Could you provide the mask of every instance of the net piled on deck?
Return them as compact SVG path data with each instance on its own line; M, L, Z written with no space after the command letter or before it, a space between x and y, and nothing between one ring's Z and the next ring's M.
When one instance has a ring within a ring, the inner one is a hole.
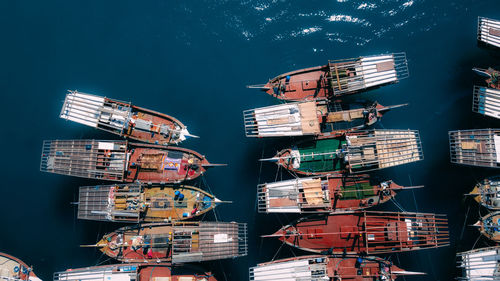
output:
M482 17L478 17L478 21L477 40L496 47L500 47L500 21L498 20Z
M354 92L367 88L376 87L391 83L395 83L402 79L409 77L408 67L405 53L395 53L393 54L362 57L353 62L347 63L353 59L343 60L329 61L330 75L330 85L333 89L335 95L341 95L345 93Z
M484 87L474 86L473 97L473 104L472 108L473 112L500 119L500 90L496 89L488 88Z
M451 162L458 164L487 167L499 167L500 159L500 130L496 129L480 129L476 130L463 130L451 131L449 132L450 152Z
M126 167L127 157L127 141L108 141L86 140L49 140L43 142L42 154L40 167L41 171L87 178L112 180L117 181L123 180Z
M468 280L472 281L489 280L500 280L500 247L487 247L489 248L475 249L470 251L462 252L457 254L457 261L458 267L462 269L462 276L457 278L459 280Z

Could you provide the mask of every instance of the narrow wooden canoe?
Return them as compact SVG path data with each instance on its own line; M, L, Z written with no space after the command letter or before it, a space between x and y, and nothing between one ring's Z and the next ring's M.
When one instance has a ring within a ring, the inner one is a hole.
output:
M188 132L187 127L174 117L154 111L136 106L129 103L108 98L75 91L68 91L67 95L60 114L61 118L89 126L133 140L155 144L166 145L177 144L189 137L196 137Z
M211 194L196 187L185 185L149 185L138 183L122 184L92 186L80 187L79 193L78 210L78 218L89 220L121 222L137 223L142 222L170 222L189 219L199 216L215 208L221 201L216 198Z

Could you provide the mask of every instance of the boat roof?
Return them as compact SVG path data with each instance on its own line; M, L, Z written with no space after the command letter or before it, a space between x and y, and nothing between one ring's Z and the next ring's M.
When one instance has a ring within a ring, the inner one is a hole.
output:
M85 268L71 269L64 271L54 273L53 281L99 281L97 280L106 281L133 281L137 279L137 277L140 265L128 264L114 264L116 265L111 265L88 267Z
M140 221L140 212L139 208L128 210L123 210L118 213L112 210L112 200L110 197L110 192L118 185L100 185L98 186L84 186L79 188L79 196L77 218L79 219L103 221L110 221L114 217L121 217L124 219L135 220ZM128 186L128 192L139 195L142 190L142 185L139 183L134 183L132 184L125 184L121 186Z
M199 222L198 224L182 223L175 224L173 232L172 251L172 263L176 264L181 263L205 261L232 258L246 256L248 251L247 240L247 227L246 223L225 222ZM196 249L189 242L194 235L198 236L199 243Z
M483 42L492 46L500 47L500 22L499 20L483 17L478 17L477 38L478 41Z
M481 114L499 119L500 119L500 90L496 89L478 86L474 86L473 93L473 102L472 111Z
M490 167L499 167L500 159L500 129L478 129L474 130L464 130L450 131L449 133L450 151L451 163L475 166Z
M386 168L423 160L423 151L418 130L375 130L351 134L346 135L347 144L345 147L345 157L350 166L351 172L362 172Z
M313 204L317 207L319 203L323 203L322 196L317 195L322 193L322 179L318 177L307 177L262 184L258 186L258 211L261 213L301 213L303 209L303 205ZM306 199L302 202L300 194L303 194Z
M395 83L402 79L409 77L408 67L405 52L399 52L401 53L385 54L361 57L354 59L330 60L328 65L333 76L332 78L334 83L332 83L333 89L336 95L357 91L368 88L380 86L391 83ZM338 75L346 70L355 70L355 74L352 76L349 75L345 76Z
M127 125L132 110L130 105L123 102L116 106L113 106L109 104L110 99L95 95L73 91L68 91L60 115L61 118L96 128L100 127L105 130L112 131L122 132Z
M478 249L462 252L457 254L458 262L457 260L458 265L462 270L462 277L459 277L458 280L497 280L500 275L500 270L499 266L500 262L500 246L490 247Z
M296 102L276 105L243 111L244 118L245 132L247 137L268 137L291 136L295 136L316 135L321 133L320 126L317 115L317 103L314 101Z
M123 181L127 163L127 141L87 140L45 140L43 144L40 171L88 178L112 180L117 181ZM107 153L106 159L100 157Z

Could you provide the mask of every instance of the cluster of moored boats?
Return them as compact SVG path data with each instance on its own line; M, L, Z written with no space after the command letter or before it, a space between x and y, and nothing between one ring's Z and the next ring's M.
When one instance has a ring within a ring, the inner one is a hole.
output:
M403 52L328 62L326 65L298 70L277 76L264 85L248 86L259 89L287 103L244 111L244 124L247 137L302 137L299 141L280 151L273 157L261 160L275 162L279 169L285 169L295 176L291 179L258 185L258 211L262 213L285 213L308 214L294 222L265 237L274 237L291 246L314 253L310 256L298 256L259 264L250 269L250 280L395 280L399 275L420 274L403 270L391 262L376 255L448 246L447 218L442 215L423 213L372 211L365 210L393 199L398 191L416 187L404 187L390 180L379 181L366 172L423 160L423 153L418 130L380 130L371 128L389 109L401 106L383 106L376 102L356 103L346 102L346 96L397 82L409 76L406 56Z
M451 162L457 164L482 167L500 168L500 129L475 129L471 130L449 131L450 152ZM483 207L488 210L488 214L480 218L476 225L482 234L497 245L500 241L500 176L482 179L469 194ZM500 246L480 248L458 253L458 264L462 269L462 276L459 280L500 280ZM492 68L472 68L475 73L485 78L483 85L473 86L473 94L472 111L490 117L500 119L500 72ZM479 17L477 38L479 45L498 50L500 46L500 20Z
M203 189L183 183L202 175L207 168L215 165L208 162L204 156L192 150L174 146L189 137L193 137L182 123L173 117L116 100L69 90L59 117L112 133L125 138L127 140L56 140L44 141L41 159L41 171L53 173L115 182L109 185L85 186L79 188L78 219L110 222L133 223L134 225L120 228L103 236L97 243L85 246L99 248L103 253L124 264L105 265L64 271L55 273L54 280L89 280L100 276L105 280L117 278L121 280L189 280L216 280L211 274L183 264L239 257L247 254L247 227L245 223L199 221L189 220L201 216L223 202ZM6 271L15 279L17 272L12 268ZM29 268L20 262L17 268ZM18 279L27 280L23 276L17 275Z

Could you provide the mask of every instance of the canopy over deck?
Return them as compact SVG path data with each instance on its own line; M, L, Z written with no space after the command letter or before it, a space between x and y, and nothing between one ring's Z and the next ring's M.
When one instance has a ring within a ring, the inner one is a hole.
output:
M485 280L500 280L500 247L491 247L462 252L457 254L458 262L457 260L458 265L462 270L462 277L459 277L458 280L482 281Z
M391 167L418 161L423 160L423 152L418 130L374 130L364 134L349 134L346 136L347 144L345 147L345 158L350 167L351 172L367 171Z
M335 97L343 94L356 92L365 89L384 85L397 82L409 76L406 54L403 52L391 54L360 57L354 61L351 59L343 60L329 61L328 65L329 69L329 85L333 90Z
M212 260L232 258L246 256L248 251L247 240L247 226L245 223L225 222L201 222L196 226L191 226L188 224L179 224L174 227L172 246L172 263L180 263L206 261Z
M286 136L293 136L316 135L321 133L318 117L316 101L309 102L289 103L249 110L244 111L244 120L246 137L263 137Z
M127 163L127 141L75 140L49 140L43 142L42 154L40 167L41 171L87 178L111 180L116 181L123 181Z
M498 20L482 17L478 17L478 23L477 40L492 46L500 48L500 21Z
M477 130L464 130L450 131L449 133L450 151L451 163L475 166L499 168L500 159L500 129L479 129Z
M100 266L75 269L59 272L54 272L54 281L138 281L139 265L125 264L120 265L116 265Z
M262 213L301 213L303 209L308 207L319 208L328 208L330 205L330 199L327 186L324 191L322 187L324 184L328 185L328 182L322 182L321 178L310 177L308 178L299 178L271 183L263 184L258 186L258 211Z
M120 102L120 104L112 103L104 97L83 93L76 91L69 91L65 99L60 115L61 118L89 126L120 134L127 128L131 113L131 109L130 104Z
M473 95L473 102L472 111L481 114L499 119L500 119L500 90L496 89L489 88L477 86L474 86Z

